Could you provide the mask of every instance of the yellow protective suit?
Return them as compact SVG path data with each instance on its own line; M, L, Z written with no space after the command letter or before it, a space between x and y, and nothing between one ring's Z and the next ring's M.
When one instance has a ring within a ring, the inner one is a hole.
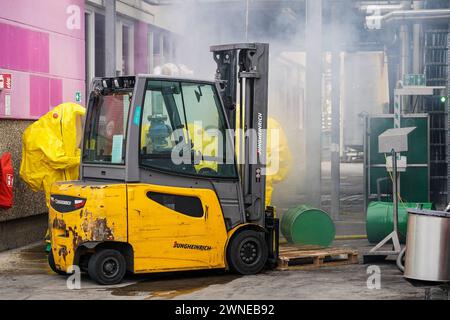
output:
M218 141L219 141L216 136L212 136L203 128L195 123L188 123L189 137L193 143L193 147L194 151L199 152L204 156L211 157L217 157L219 148ZM202 160L199 164L195 165L195 168L197 172L205 168L217 171L218 165L216 161L207 161Z
M268 119L267 152L267 168L273 166L273 173L266 176L266 206L270 205L274 189L273 185L284 180L288 173L292 165L292 155L288 145L287 137L282 127L278 121L270 117ZM194 135L197 135L196 141L202 141L201 149L194 144L194 150L202 152L203 155L214 157L218 153L214 150L218 150L218 140L208 135L202 128L198 127L191 123L188 126L191 139L194 139ZM217 163L210 161L203 161L195 167L197 172L203 168L208 168L217 171ZM271 136L272 138L271 130L278 130L278 144L275 140L273 146ZM272 163L272 161L280 161L276 164ZM278 159L274 159L276 154L278 155ZM239 145L238 140L236 145Z
M79 175L80 153L80 145L82 134L82 118L86 112L85 108L75 103L63 103L46 114L26 129L23 135L22 156L22 160L20 170L20 176L25 183L34 191L44 190L46 195L47 205L49 207L50 187L54 182L61 181L77 180Z
M266 176L266 206L270 205L274 189L273 185L284 180L288 173L292 165L292 155L288 145L287 137L282 127L278 121L273 118L269 117L268 121L267 152L268 167L275 166L272 162L274 154L278 154L278 170L272 174ZM194 143L194 150L199 151L204 155L214 157L218 154L218 142L216 137L208 135L204 129L194 124L196 123L190 123L188 126L190 139L197 143ZM206 168L217 171L217 163L213 161L202 161L197 165L195 167L198 173L202 169ZM272 146L271 133L273 129L278 130L279 143L275 142ZM145 134L141 134L141 145L146 145L146 138ZM146 124L143 128L143 132L148 132L150 126ZM239 119L237 119L237 126L239 126ZM239 136L236 144L239 145ZM201 141L201 145L197 142ZM235 151L238 153L238 149Z
M278 153L279 162L278 167L278 171L271 175L266 175L266 206L270 206L274 188L273 189L273 185L284 180L288 173L292 165L292 155L288 143L286 135L280 123L273 118L269 117L268 120L268 127L269 131L267 137L267 167L271 167L273 161L272 156L276 153ZM279 143L274 143L274 145L271 144L272 141L271 138L272 135L270 130L275 130L273 129L278 129Z

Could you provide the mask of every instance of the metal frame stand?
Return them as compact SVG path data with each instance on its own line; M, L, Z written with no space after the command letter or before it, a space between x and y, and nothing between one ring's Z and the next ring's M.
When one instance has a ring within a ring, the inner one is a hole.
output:
M450 287L447 285L439 286L439 287L442 291L442 295L444 301L445 300L449 301L450 299ZM426 287L425 290L424 300L433 300L432 287Z
M378 257L384 259L388 256L397 256L401 251L401 247L398 232L398 184L397 161L397 153L393 148L391 152L392 157L393 187L393 231L388 235L380 242L366 254L364 256L364 264L376 260L372 257ZM393 244L393 250L379 250L391 240Z

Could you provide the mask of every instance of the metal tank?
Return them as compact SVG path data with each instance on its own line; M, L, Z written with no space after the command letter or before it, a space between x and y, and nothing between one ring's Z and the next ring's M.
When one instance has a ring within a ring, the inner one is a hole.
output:
M333 221L326 212L307 205L301 205L288 211L282 215L280 227L282 233L288 242L310 248L319 247L329 247L335 238L335 227Z
M441 211L424 210L414 209L408 209L409 216L408 219L408 231L406 245L405 268L404 277L413 282L417 281L422 282L450 282L450 213Z

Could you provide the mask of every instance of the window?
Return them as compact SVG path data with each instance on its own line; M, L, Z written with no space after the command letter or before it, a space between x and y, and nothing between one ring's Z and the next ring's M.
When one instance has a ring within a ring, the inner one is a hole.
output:
M104 95L99 94L95 96L91 103L93 104L86 121L86 130L83 157L84 162L104 163L115 164L125 164L125 156L124 154L127 122L131 98L131 92L126 93L115 93Z
M105 16L99 13L95 13L95 77L105 77Z
M156 32L155 34L154 32L153 43L153 52L154 66L161 66L165 63L164 54L163 50L165 41L164 36L161 32Z
M94 31L93 18L94 16L92 12L85 12L85 44L86 42L85 51L85 77L86 81L85 86L85 93L89 92L90 83L92 79L94 74L93 67L93 61L91 60L91 56L93 49L94 49L92 45L95 42L93 41Z
M203 217L204 213L203 207L200 199L196 197L185 196L165 194L153 192L148 192L147 197L156 202L170 209L178 212L188 216L199 218Z
M116 50L117 59L116 64L116 75L129 75L134 73L134 31L133 24L121 19L117 21L116 35L117 39Z
M163 35L159 33L157 34L155 34L154 39L153 54L156 55L160 55L162 50Z
M147 36L148 38L148 72L149 74L153 73L154 69L154 56L153 52L154 42L154 33L150 31L149 31Z
M236 177L236 169L234 162L226 161L228 152L232 152L232 148L226 148L226 127L218 97L214 85L201 83L152 80L148 80L141 126L140 165L147 167L193 175L212 177ZM229 155L234 160L234 154Z

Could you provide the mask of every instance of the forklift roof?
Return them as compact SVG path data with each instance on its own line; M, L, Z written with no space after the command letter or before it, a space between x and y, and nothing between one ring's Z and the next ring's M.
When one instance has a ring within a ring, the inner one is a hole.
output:
M215 84L215 81L212 79L207 79L195 78L187 76L178 75L174 76L161 75L143 74L139 74L135 77L144 78L148 78L154 80L159 80L157 79L164 80L184 81L187 82L195 82L211 84Z

